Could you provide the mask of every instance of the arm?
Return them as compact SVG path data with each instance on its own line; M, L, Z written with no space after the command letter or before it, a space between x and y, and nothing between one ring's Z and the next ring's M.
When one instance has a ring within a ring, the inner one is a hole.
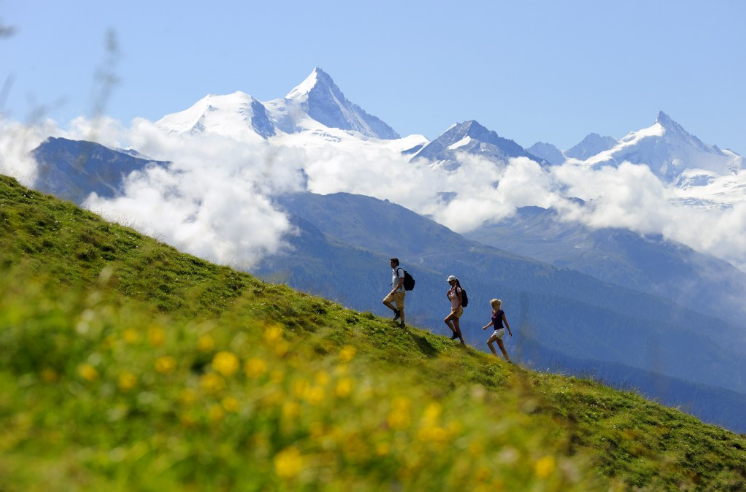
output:
M482 328L484 330L488 328L488 327L493 325L493 321L491 320L489 323Z
M403 275L402 277L398 277L397 276L398 280L396 284L392 289L390 293L392 295L401 287L403 286L404 279Z
M512 332L509 325L506 317L504 313L502 315L503 322L504 322L508 332L512 338Z

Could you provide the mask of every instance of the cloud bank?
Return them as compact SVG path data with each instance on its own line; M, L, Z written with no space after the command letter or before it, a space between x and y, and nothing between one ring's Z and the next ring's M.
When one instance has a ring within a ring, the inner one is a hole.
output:
M153 159L171 162L167 168L154 166L132 174L125 180L123 196L109 200L92 194L84 205L110 220L126 223L183 251L214 261L249 270L266 256L287 248L286 238L294 232L287 216L273 204L274 195L303 190L321 194L346 192L388 199L461 233L477 230L483 223L499 222L524 206L554 207L562 220L580 222L593 228L621 227L643 234L658 234L728 261L746 271L746 192L730 206L705 208L682 205L682 190L662 183L645 165L624 164L595 168L572 164L544 168L527 158L518 158L502 165L465 153L457 170L449 170L422 159L412 162L395 147L374 140L360 141L342 132L284 135L268 143L248 143L213 135L166 135L148 121L137 118L128 129L111 120L92 122L79 118L66 133L52 127L33 129L5 124L0 135L0 172L17 177L29 187L35 177L35 165L26 155L46 134L95 141L112 148L131 147ZM744 171L730 178L735 183L746 183Z

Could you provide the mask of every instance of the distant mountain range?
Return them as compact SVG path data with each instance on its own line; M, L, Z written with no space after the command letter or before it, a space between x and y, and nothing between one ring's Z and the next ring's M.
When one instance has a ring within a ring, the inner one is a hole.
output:
M293 251L267 257L254 273L339 301L351 307L387 314L379 300L388 287L387 265L389 256L399 256L419 281L409 305L410 321L443 333L444 277L453 273L466 278L472 302L464 322L468 340L482 346L481 317L488 316L487 301L496 295L504 299L519 333L515 340L520 358L535 365L603 373L612 381L621 385L634 371L653 393L656 377L680 379L683 383L723 388L746 394L746 374L741 362L746 349L746 330L739 299L745 285L744 274L724 262L659 237L645 236L621 229L591 229L576 223L559 222L553 209L523 208L513 217L497 224L483 225L465 237L396 204L361 195L300 193L273 197L295 225L296 234L287 238ZM692 205L716 203L726 207L739 191L726 180L742 180L743 157L703 143L661 112L654 125L618 140L593 134L565 152L549 144L537 144L527 149L473 121L456 124L431 142L421 136L400 137L392 128L349 101L324 71L317 69L283 98L262 102L240 91L226 96L208 95L184 112L165 116L155 124L167 134L195 137L217 135L241 142L271 146L283 139L303 138L301 146L315 145L311 135L348 149L382 147L400 152L413 164L424 161L434 168L455 169L470 155L503 165L513 158L532 159L544 167L564 164L588 167L615 166L624 161L648 165L658 177L673 186L703 191ZM136 152L110 149L93 143L50 138L32 153L41 167L36 188L81 203L92 191L105 198L121 195L124 178L155 165L169 170L169 162L150 160ZM709 194L715 185L727 188L731 194ZM675 395L668 395L668 402L679 403Z

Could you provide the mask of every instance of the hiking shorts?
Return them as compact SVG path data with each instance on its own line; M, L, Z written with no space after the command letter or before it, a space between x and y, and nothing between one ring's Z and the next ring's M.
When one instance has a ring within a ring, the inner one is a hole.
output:
M502 339L503 338L505 333L505 328L495 329L491 337L492 338L498 339Z
M453 315L458 319L462 316L463 312L463 307L461 306L460 305L454 313L452 310Z
M387 295L383 300L383 302L395 303L396 308L400 311L404 309L405 291L400 291L402 292L397 292L392 295L392 294Z

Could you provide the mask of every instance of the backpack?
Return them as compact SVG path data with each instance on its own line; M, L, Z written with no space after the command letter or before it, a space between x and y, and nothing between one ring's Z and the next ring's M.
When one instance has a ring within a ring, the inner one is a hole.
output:
M410 291L414 289L415 284L415 280L407 271L402 269L404 273L404 280L403 284L405 291Z
M460 299L462 300L461 305L463 307L467 307L468 303L468 299L467 295L466 290L461 287L462 298Z

